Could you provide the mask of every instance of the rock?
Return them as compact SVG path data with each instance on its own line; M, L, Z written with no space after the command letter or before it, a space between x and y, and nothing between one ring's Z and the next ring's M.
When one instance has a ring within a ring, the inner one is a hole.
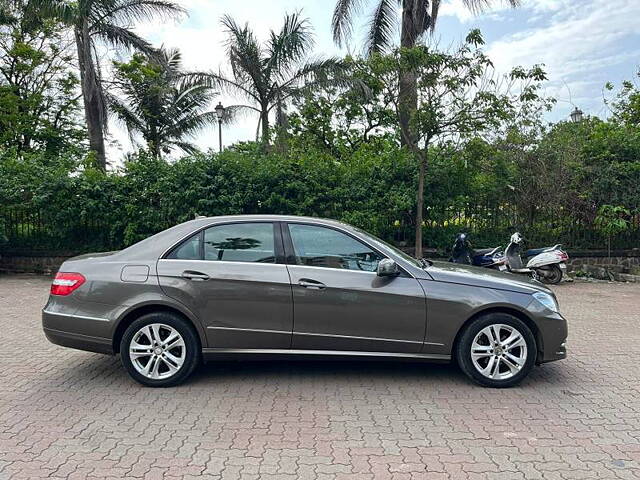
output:
M601 266L593 265L583 265L583 269L588 276L598 279L603 280L610 280L610 277L607 271L607 269Z
M640 283L640 276L628 274L620 273L614 273L614 279L617 281L621 282Z

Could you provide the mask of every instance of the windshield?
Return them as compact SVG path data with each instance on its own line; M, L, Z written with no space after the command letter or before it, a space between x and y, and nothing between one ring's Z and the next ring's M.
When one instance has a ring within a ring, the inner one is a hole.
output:
M406 253L400 249L371 234L360 229L355 227L351 227L355 230L364 236L372 243L380 248L392 250L396 254L402 258L406 261L418 267L424 267L426 264L420 261Z

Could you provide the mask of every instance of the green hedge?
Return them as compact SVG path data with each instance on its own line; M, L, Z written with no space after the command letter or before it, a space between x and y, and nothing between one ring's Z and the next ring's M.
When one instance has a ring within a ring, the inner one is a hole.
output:
M128 161L121 171L105 174L89 169L73 170L71 162L1 162L0 193L3 198L0 227L0 253L44 251L72 253L122 248L169 226L201 215L212 216L231 214L284 214L328 217L351 223L399 245L413 245L415 207L416 167L411 157L391 144L379 141L375 146L363 145L343 160L321 152L264 154L256 144L240 144L220 154L204 154L183 158L171 163L141 155ZM448 250L455 235L461 231L471 232L474 245L480 246L505 245L514 229L519 229L535 244L564 243L574 248L603 248L607 242L584 221L553 211L540 211L526 221L505 182L496 181L496 176L467 168L463 157L453 154L435 159L430 165L425 197L426 204L424 234L426 247ZM637 246L640 235L637 223L630 232L613 240L614 249Z

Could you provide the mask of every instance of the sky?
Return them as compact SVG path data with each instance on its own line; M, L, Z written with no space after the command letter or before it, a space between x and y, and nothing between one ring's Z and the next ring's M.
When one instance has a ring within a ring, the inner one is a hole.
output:
M559 101L548 115L550 122L566 118L575 105L589 115L606 116L607 110L603 103L603 86L608 81L618 84L623 80L633 78L640 65L640 0L522 0L522 6L514 10L498 0L493 1L493 7L476 16L465 8L462 0L443 0L434 40L442 46L459 44L470 29L480 28L487 43L484 48L499 72L505 72L518 65L544 64L549 78L545 85L545 92ZM315 36L314 56L330 56L361 52L367 17L371 12L377 0L362 0L364 22L356 26L353 40L342 50L333 44L330 28L331 18L335 0L175 0L190 13L180 20L159 21L137 25L137 31L155 44L180 48L185 68L195 70L217 70L225 65L224 31L220 25L220 18L227 13L241 23L248 22L261 41L267 38L270 30L280 30L285 13L300 11L311 21ZM223 129L223 144L228 145L237 141L254 139L258 118L249 116ZM110 158L120 157L132 148L125 131L114 122L110 128L115 143L109 146ZM217 126L202 131L195 140L202 149L218 148ZM237 103L235 99L222 96L214 100L212 107L219 101L227 105Z

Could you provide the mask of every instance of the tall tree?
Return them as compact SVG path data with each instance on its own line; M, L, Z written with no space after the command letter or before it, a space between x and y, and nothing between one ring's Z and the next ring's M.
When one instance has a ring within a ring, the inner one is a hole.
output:
M483 135L491 135L505 124L512 123L526 111L532 103L546 102L540 95L540 82L546 79L546 73L537 65L528 70L515 67L510 74L501 79L495 77L490 59L478 48L484 43L479 30L470 32L462 46L450 53L433 50L427 47L415 47L411 49L400 49L387 56L374 55L370 61L370 67L383 84L386 91L386 97L396 99L395 109L399 118L403 107L397 90L402 87L397 81L398 73L409 70L416 72L419 102L410 119L413 130L401 129L401 133L418 166L418 185L416 193L415 252L416 257L422 257L423 240L422 236L425 177L431 156L447 151L442 147L453 146L462 140Z
M240 26L231 16L224 16L221 22L227 34L227 55L231 70L231 76L223 72L206 74L213 86L248 102L229 107L230 115L246 112L255 112L259 114L259 120L257 132L261 133L262 141L266 146L270 138L270 116L275 113L277 125L284 125L286 117L286 108L291 98L320 83L325 82L333 74L339 74L343 64L335 58L309 60L309 54L314 45L314 39L308 19L301 18L299 12L284 16L284 24L279 32L271 31L267 43L260 44L254 33L247 24Z
M394 37L398 22L398 7L402 8L400 23L400 47L411 48L417 45L420 38L428 31L434 31L439 11L441 0L377 0L368 24L368 31L365 41L366 50L369 54L375 52L381 53L387 51L395 44ZM332 30L335 43L341 46L351 37L353 30L353 18L361 13L364 1L360 0L337 0L332 19ZM399 76L399 103L401 108L399 118L400 126L409 132L409 121L413 111L417 108L417 76L415 71L400 71ZM464 5L473 12L478 12L490 4L492 0L463 0ZM520 0L508 0L509 4L514 7L520 4ZM412 137L416 139L416 134L412 132ZM403 137L402 142L406 146L406 141Z
M142 136L148 149L157 159L175 147L189 153L195 152L198 148L187 139L206 126L214 124L217 120L216 113L207 109L215 93L209 84L203 83L201 77L181 70L181 56L178 50L161 50L159 59L155 57L150 58L136 53L131 60L125 63L115 62L115 83L123 95L123 99L111 94L106 94L110 109L126 127L132 140L138 135Z
M64 27L54 20L41 18L31 7L28 0L3 0L0 4L0 147L14 151L19 158L25 153L40 151L55 154L60 151L76 147L81 144L84 133L80 126L79 99L76 93L78 81L73 71L72 41L64 32Z
M77 52L78 62L90 148L94 152L98 168L106 169L105 136L107 125L107 110L102 75L97 54L97 41L111 47L137 50L151 56L157 52L150 43L133 32L131 26L133 22L152 19L161 16L173 16L181 13L185 10L168 0L79 0L75 2L67 2L63 0L34 0L32 2L45 12L55 17L73 29Z

